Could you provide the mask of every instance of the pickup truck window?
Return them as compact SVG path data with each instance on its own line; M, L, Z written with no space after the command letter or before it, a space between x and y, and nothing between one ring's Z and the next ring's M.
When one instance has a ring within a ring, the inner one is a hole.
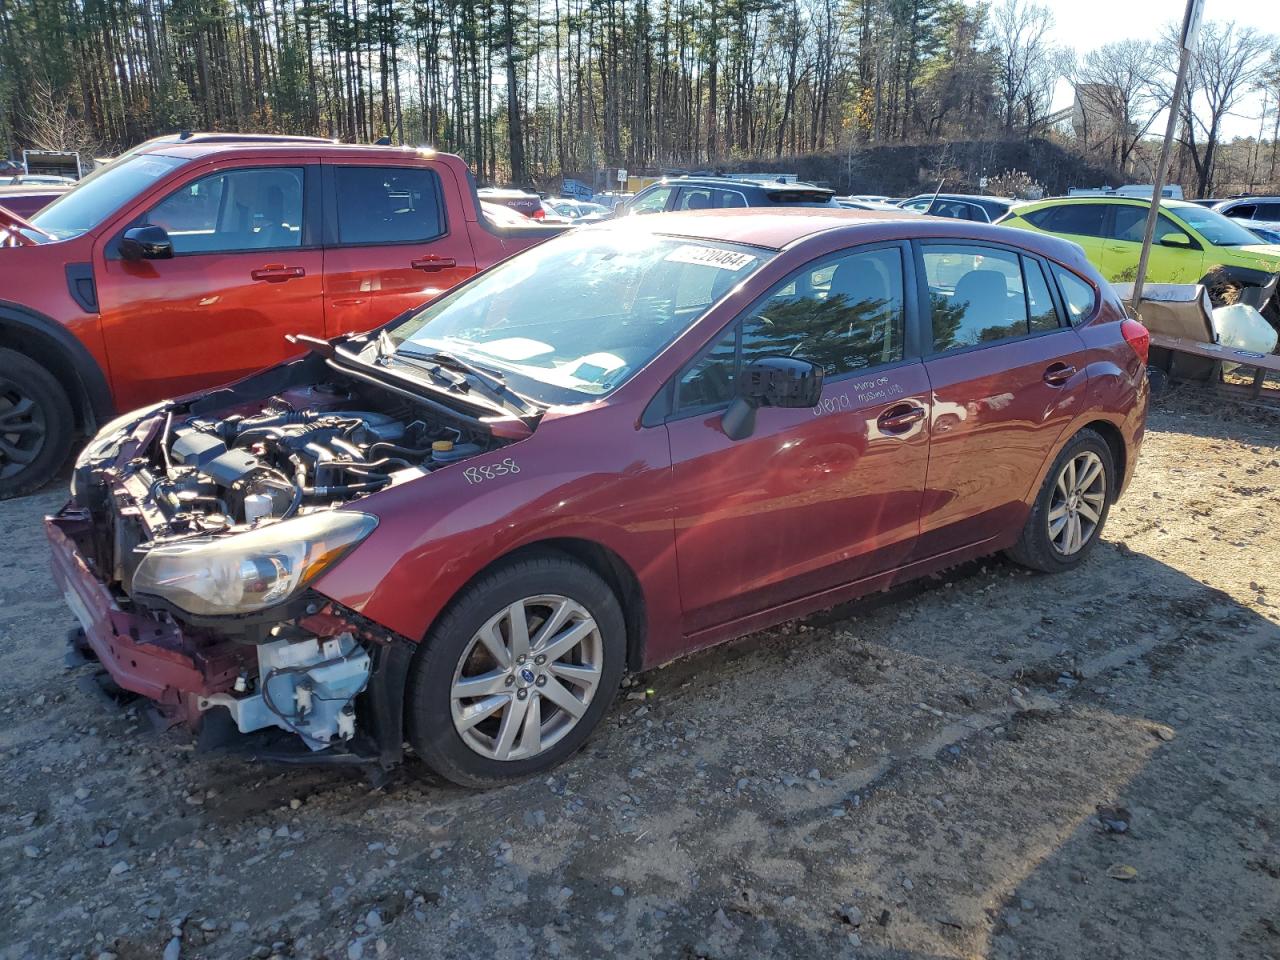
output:
M512 258L444 296L388 332L400 351L409 355L445 351L502 374L519 393L546 404L589 402L614 390L771 256L773 252L740 245L587 230L566 234ZM705 295L691 294L706 285Z
M342 165L334 168L339 243L345 245L382 244L422 242L441 236L444 232L436 174L430 170L404 167L367 167Z
M166 228L177 255L301 247L303 206L303 168L265 167L260 168L222 171L187 184L172 193L149 212L147 222Z
M175 169L185 164L187 160L155 154L137 154L126 156L95 171L32 218L34 224L60 240L78 237L99 224L122 206Z

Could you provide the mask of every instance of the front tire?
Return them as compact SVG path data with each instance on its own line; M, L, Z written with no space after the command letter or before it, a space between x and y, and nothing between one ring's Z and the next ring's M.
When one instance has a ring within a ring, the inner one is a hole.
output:
M74 415L65 390L49 371L25 355L9 349L0 349L0 501L35 491L54 477L68 457L75 425Z
M622 677L626 648L625 618L616 597L603 579L588 567L566 555L549 551L500 564L467 588L433 626L410 667L406 705L408 738L419 758L440 775L466 787L489 788L535 775L563 761L583 745L608 709Z
M1044 572L1060 572L1074 568L1083 562L1092 551L1103 529L1115 491L1115 467L1110 447L1100 435L1091 429L1083 429L1072 438L1054 461L1037 496L1017 543L1007 551L1009 557L1020 565Z

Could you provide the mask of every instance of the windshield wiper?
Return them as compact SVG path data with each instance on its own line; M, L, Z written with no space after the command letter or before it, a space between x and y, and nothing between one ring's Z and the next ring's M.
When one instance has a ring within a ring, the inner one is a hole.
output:
M464 381L467 386L475 386L478 392L518 416L533 416L541 413L541 408L509 387L501 376L486 370L452 354L440 351L422 352L406 350L403 345L394 353L394 358L426 361L435 365L435 370L445 368L470 376L476 382Z

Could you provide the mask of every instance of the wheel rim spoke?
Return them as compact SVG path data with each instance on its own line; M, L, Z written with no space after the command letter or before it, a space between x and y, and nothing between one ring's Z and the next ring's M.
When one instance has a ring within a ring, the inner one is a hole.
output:
M472 728L478 723L491 716L504 706L512 698L498 695L490 697L477 704L472 705L464 709L461 717L455 717L455 722L460 730L468 730Z
M525 601L522 600L508 607L506 615L508 621L509 631L508 643L511 657L517 661L522 657L527 657L530 651L527 614L525 607Z
M505 760L510 758L511 750L523 725L528 708L529 699L510 698L502 718L494 751L496 759Z
M554 606L553 612L539 628L536 635L531 642L533 647L541 649L545 645L547 640L559 632L570 618L574 609L574 605L566 599Z
M467 678L456 681L453 686L452 695L456 698L479 698L507 692L507 672L503 670L498 670L480 676Z
M490 654L499 666L509 670L514 660L500 632L499 617L491 621L483 627L477 636L478 640Z
M1078 484L1077 490L1082 493L1090 487L1101 472L1102 468L1101 462L1095 459L1090 459L1087 463Z
M557 660L563 656L590 634L595 631L596 626L593 620L586 620L578 623L570 627L551 640L542 648L538 652L544 655L550 660Z
M1093 523L1097 523L1100 517L1100 515L1090 503L1086 500L1082 500L1078 509L1080 514Z
M587 688L592 688L598 683L601 673L600 669L596 667L584 666L556 662L551 664L549 670L555 676Z
M520 752L526 756L533 756L541 752L541 732L542 728L541 709L541 697L535 691L529 699L522 731L520 738Z
M568 713L576 719L582 716L588 706L576 697L557 679L552 676L540 691L545 698Z
M34 460L39 450L34 449L24 449L0 436L0 457L19 464L26 464Z

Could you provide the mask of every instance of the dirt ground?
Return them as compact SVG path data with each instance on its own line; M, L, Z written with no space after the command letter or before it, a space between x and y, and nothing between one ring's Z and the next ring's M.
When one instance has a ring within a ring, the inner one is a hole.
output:
M511 957L1234 958L1280 957L1280 419L1182 394L1155 408L1134 485L1112 514L1105 541L1081 570L1055 578L1028 575L999 560L970 566L876 602L825 613L633 679L586 750L550 776L491 793L472 793L398 773L377 792L351 772L265 767L227 755L198 754L178 732L154 732L138 704L116 704L97 691L91 666L64 665L64 635L72 620L49 577L39 517L63 501L61 488L0 506L0 958L285 957Z

